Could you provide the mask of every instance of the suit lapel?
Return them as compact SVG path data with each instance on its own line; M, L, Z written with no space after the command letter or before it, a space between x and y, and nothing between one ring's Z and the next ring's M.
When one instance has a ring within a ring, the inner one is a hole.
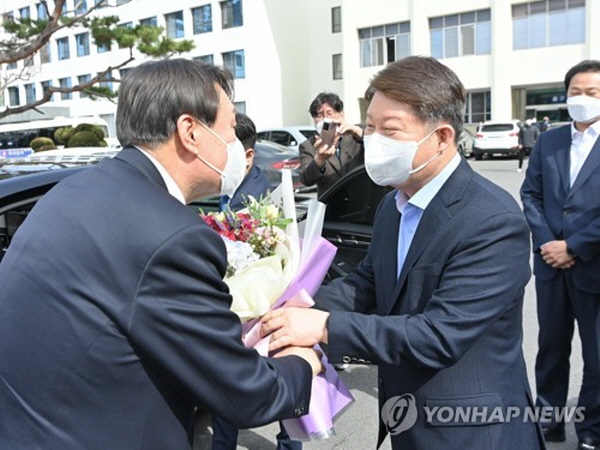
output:
M574 183L569 192L568 197L571 197L575 191L577 191L586 181L597 168L600 164L600 138L597 139L582 167Z
M570 189L570 162L571 132L571 126L566 126L560 131L565 130L557 136L557 151L555 152L555 156L558 172L560 175L560 183L564 193L566 196Z

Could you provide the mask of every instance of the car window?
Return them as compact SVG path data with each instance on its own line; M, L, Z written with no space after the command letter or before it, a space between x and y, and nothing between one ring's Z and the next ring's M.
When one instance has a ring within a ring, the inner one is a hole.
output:
M292 140L292 136L287 132L283 131L272 131L269 140L276 143L286 146L290 145L290 140Z
M300 133L308 139L309 139L317 135L317 134L316 130L304 129L299 131L301 132Z
M514 130L514 125L512 124L490 124L488 125L483 125L481 129L481 132L497 132L510 131Z
M266 132L261 132L257 133L258 139L263 140L269 140L269 132L265 131Z

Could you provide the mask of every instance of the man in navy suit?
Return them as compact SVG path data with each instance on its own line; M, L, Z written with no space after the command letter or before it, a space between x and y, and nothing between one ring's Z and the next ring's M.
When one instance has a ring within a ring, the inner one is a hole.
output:
M522 351L522 306L525 287L530 277L528 228L517 202L506 192L474 172L457 151L457 141L463 126L465 91L455 73L434 59L414 56L387 65L371 82L372 97L367 113L365 136L365 166L374 183L396 187L383 199L376 214L371 243L366 256L354 272L321 288L316 296L317 307L327 310L289 308L264 315L262 334L272 333L271 349L292 343L327 342L330 362L371 363L379 365L380 443L389 431L394 449L509 449L532 450L544 447L539 427L524 413L533 406Z
M15 236L0 266L0 449L181 450L190 448L190 430L196 408L220 415L238 427L251 427L307 413L312 377L321 367L313 349L289 348L278 358L264 358L242 344L240 320L230 311L231 297L223 280L227 263L224 243L186 203L195 198L233 192L244 176L244 152L234 133L235 119L230 76L224 70L192 60L177 59L144 63L131 71L121 84L117 117L117 134L124 148L119 154L62 181L38 202Z
M573 120L572 124L542 133L533 150L521 192L524 211L532 233L539 328L536 365L537 403L542 406L565 407L568 392L571 344L576 319L581 339L584 370L578 405L585 408L585 419L575 425L581 450L600 450L600 138L600 61L587 60L577 64L567 72L565 79L568 110ZM543 430L548 441L565 441L564 421L548 421Z

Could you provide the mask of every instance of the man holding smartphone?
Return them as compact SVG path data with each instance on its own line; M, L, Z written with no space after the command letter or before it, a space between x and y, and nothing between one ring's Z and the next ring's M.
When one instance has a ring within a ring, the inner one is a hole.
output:
M343 111L343 103L338 94L323 92L316 96L308 109L317 130L318 135L300 144L299 153L301 164L300 178L304 185L311 186L316 184L318 197L321 197L323 193L344 175L356 167L364 164L363 129L359 126L350 124L346 122Z

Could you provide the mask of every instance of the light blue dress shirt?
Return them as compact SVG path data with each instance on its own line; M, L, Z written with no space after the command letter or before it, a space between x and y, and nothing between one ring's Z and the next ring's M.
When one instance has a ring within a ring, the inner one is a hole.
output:
M395 198L397 208L401 215L398 238L397 257L397 277L399 277L409 249L425 209L459 165L462 157L457 153L447 166L409 199L403 191L397 191Z

